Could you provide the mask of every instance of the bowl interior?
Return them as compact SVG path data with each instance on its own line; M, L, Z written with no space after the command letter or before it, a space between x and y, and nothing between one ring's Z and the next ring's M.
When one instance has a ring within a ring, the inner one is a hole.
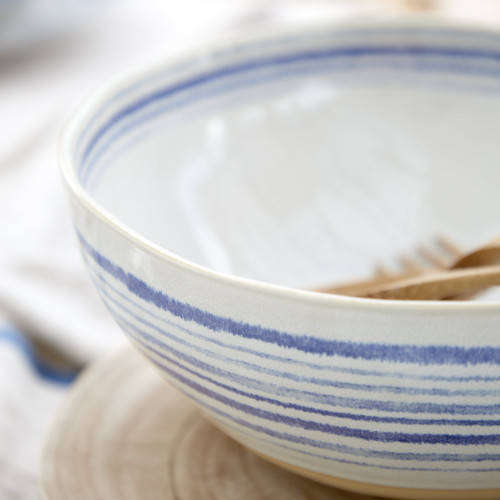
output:
M308 288L370 275L377 264L395 267L399 255L412 252L421 244L431 243L438 233L467 249L487 241L500 233L500 180L498 131L500 127L500 36L452 26L383 25L336 28L259 38L151 70L108 90L94 109L86 129L81 132L76 150L79 180L99 204L143 237L189 260L218 271L284 285Z

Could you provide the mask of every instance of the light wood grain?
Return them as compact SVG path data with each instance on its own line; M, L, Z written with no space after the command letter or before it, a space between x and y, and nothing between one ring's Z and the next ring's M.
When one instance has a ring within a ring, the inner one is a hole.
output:
M499 265L500 263L500 237L496 237L496 238L479 248L461 257L455 262L452 268L454 269L474 267L480 266Z
M394 488L350 481L310 472L284 464L274 465L242 447L211 424L192 403L161 379L140 355L130 348L93 366L82 375L61 409L47 437L41 461L40 500L314 500L373 500L381 497L436 500L475 500L500 498L500 490L459 491ZM374 496L347 492L302 477L286 470L283 466L317 480Z
M474 293L487 288L500 285L500 265L484 266L469 268L429 272L418 276L397 280L381 285L366 289L363 294L358 296L373 298L404 300L442 300L451 297Z
M435 268L428 270L411 265L412 259L407 260L403 272L395 275L380 273L370 279L344 285L325 288L317 291L325 293L332 293L360 297L405 300L439 300L468 298L487 288L500 285L500 236L490 242L467 254L461 255L455 244L444 238L440 238L439 243L451 255L456 255L454 261L448 265L444 262L438 261L434 263ZM423 248L426 260L431 262L435 260L436 254Z
M365 500L370 497L344 492L300 477L284 470L258 457L235 442L215 427L183 396L164 382L140 356L130 349L90 368L79 380L62 408L46 440L41 465L41 499L46 500L263 500Z

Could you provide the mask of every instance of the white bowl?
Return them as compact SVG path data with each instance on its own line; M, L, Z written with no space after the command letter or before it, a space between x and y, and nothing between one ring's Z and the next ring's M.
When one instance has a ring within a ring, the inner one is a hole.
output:
M494 299L484 302L404 302L350 298L306 291L320 285L369 275L376 263L395 262L396 257L441 233L468 247L499 234L500 34L444 24L404 22L334 26L261 35L215 47L118 78L90 97L66 128L61 141L60 157L83 255L102 298L127 335L165 377L197 403L228 434L263 456L308 476L352 490L403 498L497 498L500 494L500 303Z

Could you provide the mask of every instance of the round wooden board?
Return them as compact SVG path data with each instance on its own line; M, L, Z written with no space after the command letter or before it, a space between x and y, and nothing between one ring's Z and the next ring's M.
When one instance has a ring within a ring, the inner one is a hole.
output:
M42 500L202 500L206 499L221 500L365 500L375 498L341 491L294 475L258 457L231 439L211 424L191 402L164 381L139 354L130 348L119 354L97 363L86 371L75 384L52 426L47 437L42 457L40 493Z

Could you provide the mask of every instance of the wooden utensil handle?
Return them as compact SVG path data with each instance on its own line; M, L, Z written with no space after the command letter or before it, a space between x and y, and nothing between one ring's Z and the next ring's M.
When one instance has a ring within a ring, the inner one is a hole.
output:
M500 265L432 272L410 278L395 280L391 283L375 286L364 291L363 295L355 295L364 297L403 300L439 300L458 295L472 292L500 284Z

